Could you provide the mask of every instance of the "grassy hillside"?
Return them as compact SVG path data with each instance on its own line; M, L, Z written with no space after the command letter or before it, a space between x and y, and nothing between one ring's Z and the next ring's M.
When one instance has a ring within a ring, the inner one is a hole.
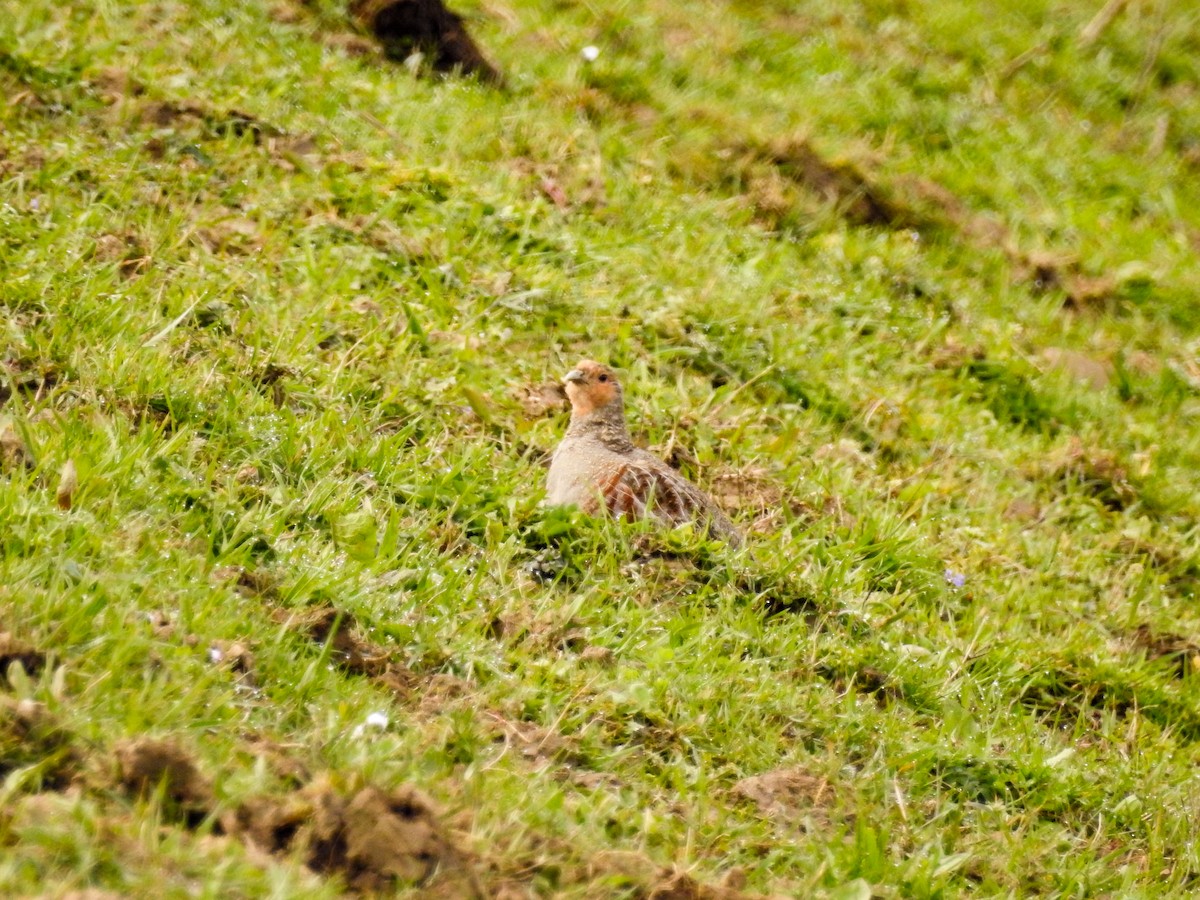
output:
M1177 896L1198 890L1200 551L1200 14L1165 0L1145 0L1088 33L1100 0L822 2L465 0L457 7L505 79L504 89L424 76L375 52L333 2L0 2L0 671L0 893L9 896L312 896L399 889L414 896L699 897ZM546 458L566 425L552 382L584 355L622 368L634 436L710 490L750 536L745 548L539 507Z

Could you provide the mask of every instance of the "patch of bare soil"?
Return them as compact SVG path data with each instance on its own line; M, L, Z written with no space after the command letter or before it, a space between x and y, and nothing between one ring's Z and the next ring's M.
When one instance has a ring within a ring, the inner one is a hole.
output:
M1039 504L1029 498L1016 498L1008 504L1002 514L1005 520L1021 522L1036 522L1041 520L1043 512Z
M845 691L854 690L873 697L881 708L892 702L905 699L902 686L889 674L873 666L862 666L855 668L845 668L830 666L822 663L817 665L815 672L836 688Z
M118 67L106 67L90 75L87 80L92 89L102 101L108 104L113 104L127 97L141 96L145 91L145 86L126 69Z
M302 749L304 745L297 743L284 743L264 734L252 732L246 732L242 736L247 752L255 758L264 759L275 774L297 787L311 781L311 773L305 765L293 755L293 751Z
M37 675L45 665L47 658L46 654L28 643L17 638L9 632L1 632L0 637L0 675L6 674L13 663L19 663L28 675Z
M827 778L815 776L798 767L780 769L743 779L735 784L732 791L735 796L752 802L762 816L773 821L790 823L809 818L820 824L827 824L831 818L831 813L838 803L837 791Z
M160 128L178 128L193 122L202 124L215 134L252 135L256 143L264 143L268 138L285 136L279 128L249 113L235 109L219 110L197 100L150 99L141 102L137 109L137 118L142 125Z
M135 234L127 232L122 234L110 233L103 234L97 238L92 253L92 259L98 262L116 264L119 274L126 279L140 274L149 268L152 259L142 242Z
M387 651L362 638L353 615L328 606L323 606L300 612L281 609L276 610L275 616L298 632L303 634L318 644L329 644L334 661L342 668L352 674L373 677L384 675L390 666Z
M849 161L828 159L816 151L806 137L791 137L774 140L761 145L748 145L745 149L769 163L783 176L814 194L835 208L840 216L853 224L898 227L914 227L916 223L909 211L895 201L882 186Z
M209 252L214 254L235 255L246 255L258 253L263 247L265 240L261 227L253 220L242 217L229 217L197 229L193 233L197 242Z
M500 85L503 81L501 74L485 57L466 29L462 17L448 9L440 0L354 0L349 7L352 18L379 41L390 58L404 60L416 51L422 53L435 71L444 72L460 71L491 84Z
M1067 307L1078 311L1107 304L1113 298L1116 285L1114 280L1106 276L1091 276L1081 271L1078 259L1072 254L1022 250L1007 226L993 216L971 210L962 200L945 187L926 178L908 177L895 181L895 190L903 205L916 212L913 227L934 227L959 236L973 246L983 249L1000 249L1011 261L1016 280L1026 282L1039 291L1063 290Z
M248 645L240 641L228 641L216 640L209 646L208 655L211 663L223 667L237 676L239 685L248 688L253 688L257 684L254 672L254 656Z
M767 470L755 466L738 471L723 472L714 476L709 486L710 494L723 509L736 515L741 520L752 516L751 531L758 533L771 533L780 526L788 513L796 519L810 521L831 513L830 505L837 502L827 497L824 509L818 510L808 503L785 490Z
M317 778L289 795L253 797L219 819L218 830L246 842L253 850L274 854L300 855L308 867L320 875L340 874L354 892L386 891L401 883L420 885L428 897L483 897L469 858L448 836L432 803L414 787L403 785L389 792L370 785L341 790L328 778ZM141 738L118 743L115 748L119 784L133 796L150 797L162 787L168 810L190 828L199 824L216 808L212 783L202 775L191 755L173 741ZM287 755L275 745L258 741L249 746L288 761ZM291 773L303 778L302 766Z
M853 225L945 232L979 249L1000 249L1012 263L1014 277L1041 291L1062 290L1067 308L1079 311L1107 306L1114 298L1117 286L1113 277L1086 274L1073 254L1022 250L1009 228L995 216L974 211L949 189L927 178L902 176L887 183L862 162L826 157L805 135L762 140L745 138L717 149L716 156L727 160L722 176L743 192L761 220L771 227L779 227L797 215L806 216L818 212L804 197L813 198Z
M114 749L118 770L118 779L122 787L133 795L145 798L151 796L161 785L170 807L189 825L196 825L210 813L214 804L213 786L200 772L190 754L173 741L148 738L139 738L119 742Z
M341 875L353 890L361 892L384 891L400 883L419 884L424 896L467 898L484 896L467 853L450 840L431 802L414 787L403 785L389 792L370 785L343 793L329 779L319 779L295 794L279 797L259 797L242 805L236 813L233 829L263 851L275 854L299 854L314 872Z

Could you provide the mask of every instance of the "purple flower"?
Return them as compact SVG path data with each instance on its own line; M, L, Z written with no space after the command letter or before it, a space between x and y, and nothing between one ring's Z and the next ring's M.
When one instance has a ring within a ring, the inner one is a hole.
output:
M966 581L966 576L962 573L947 568L944 572L944 577L946 582L956 588L962 588Z

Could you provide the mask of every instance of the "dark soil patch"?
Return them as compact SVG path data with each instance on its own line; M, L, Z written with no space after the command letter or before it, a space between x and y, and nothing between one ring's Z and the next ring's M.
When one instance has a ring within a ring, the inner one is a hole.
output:
M111 233L103 234L97 238L92 253L92 259L100 263L115 264L120 275L124 278L130 278L140 274L149 268L152 259L142 241L134 234L127 232L119 234Z
M159 128L176 128L192 123L201 123L214 136L237 135L251 135L256 143L262 143L269 138L283 136L283 131L251 114L238 110L217 110L195 100L148 100L141 104L136 116L142 125Z
M708 160L693 162L701 180L725 185L745 195L759 219L774 228L803 223L825 207L852 225L937 232L957 238L973 248L1000 250L1012 264L1013 277L1041 292L1060 290L1066 306L1076 311L1109 307L1117 292L1116 280L1083 272L1074 254L1023 251L1007 226L996 217L975 211L946 187L926 178L900 175L888 183L863 163L824 155L805 135L769 139L745 138L717 147ZM719 172L711 172L711 159L725 160Z
M20 663L27 674L35 677L45 665L47 658L46 654L30 644L18 639L8 632L2 632L0 636L0 675L6 674L13 663Z
M248 688L256 687L256 680L254 674L254 655L247 644L239 641L222 641L218 640L211 644L208 651L210 661L214 664L222 666L237 675L239 685Z
M245 744L246 751L256 759L264 759L277 776L295 786L300 786L311 780L311 774L306 766L292 755L292 751L303 748L303 744L285 744L269 736L258 733L246 733L242 735Z
M817 151L807 138L783 138L759 145L747 145L744 149L759 159L767 161L785 177L804 188L835 208L839 215L853 224L895 227L915 227L917 222L910 210L906 209L855 165L847 161L831 161Z
M242 805L236 813L234 829L256 846L270 853L299 854L313 872L341 875L353 890L361 892L385 891L401 884L420 885L426 897L484 897L467 853L458 847L444 830L431 802L414 787L404 785L387 792L372 785L349 791L340 790L324 778L289 796L257 798Z
M278 594L278 586L277 579L267 571L260 569L250 569L239 566L222 566L213 570L211 576L214 581L223 582L231 582L238 592L246 596L270 598L275 598Z
M276 618L285 622L316 643L329 646L332 659L343 669L351 674L372 677L384 676L392 665L386 650L363 638L352 615L327 606L323 606L297 614L292 611L280 609L276 611Z
M162 785L168 813L177 816L190 826L196 826L208 816L214 805L213 786L200 772L190 755L173 741L139 738L118 743L114 749L118 767L118 778L122 787L133 795L147 799Z
M444 72L460 71L491 84L500 85L503 80L501 74L485 57L466 29L462 17L446 8L440 0L354 0L350 7L351 16L381 43L388 58L404 60L414 52L424 53L435 71Z

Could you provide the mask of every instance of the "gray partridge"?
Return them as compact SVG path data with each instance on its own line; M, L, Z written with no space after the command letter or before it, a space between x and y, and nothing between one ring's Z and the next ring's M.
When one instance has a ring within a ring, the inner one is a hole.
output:
M547 480L547 503L551 505L575 505L591 515L603 510L617 517L640 519L648 515L671 525L695 521L711 534L736 547L742 541L739 532L721 510L704 492L655 456L633 445L625 419L622 385L610 367L585 359L564 377L565 389L572 408L569 429L554 453Z

